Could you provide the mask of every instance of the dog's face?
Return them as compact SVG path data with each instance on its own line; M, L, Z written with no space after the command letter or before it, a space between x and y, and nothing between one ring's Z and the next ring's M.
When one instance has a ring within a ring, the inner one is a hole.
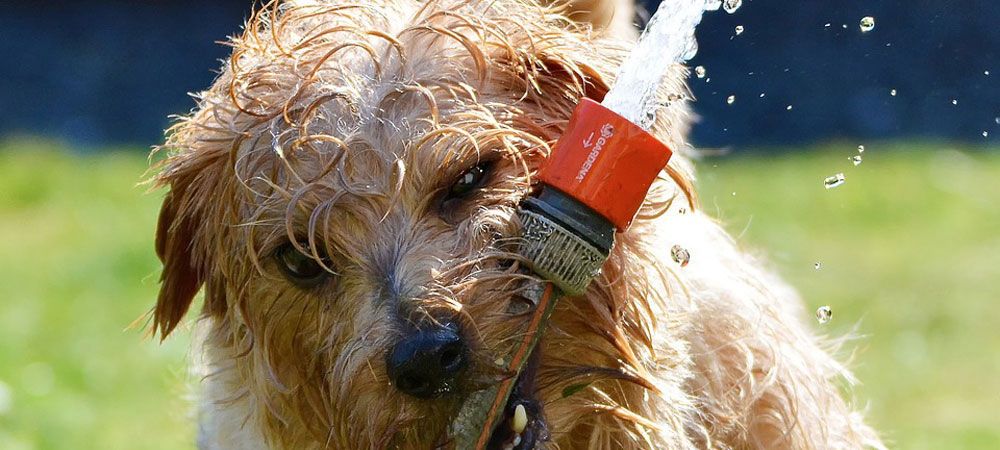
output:
M516 253L515 205L530 191L531 178L581 96L601 97L606 88L602 80L618 53L601 48L582 31L536 7L507 2L413 2L366 6L303 2L263 8L235 41L232 61L211 89L202 94L197 112L173 128L158 183L170 187L161 214L156 247L166 267L154 322L165 337L179 323L197 291L205 286L205 316L213 322L210 344L229 348L240 383L232 400L250 398L255 409L246 420L258 422L273 444L294 447L313 442L336 448L427 448L439 443L462 395L508 376L494 363L512 344L531 312L532 277L523 274ZM519 448L528 448L546 433L532 379L521 383L518 399L533 413Z

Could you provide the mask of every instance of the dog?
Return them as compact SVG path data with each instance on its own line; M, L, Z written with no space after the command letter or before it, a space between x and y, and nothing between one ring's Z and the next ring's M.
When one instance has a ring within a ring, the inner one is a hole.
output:
M602 99L634 37L626 2L596 0L544 5L531 0L293 0L264 4L250 17L242 35L231 38L232 55L211 88L197 95L197 109L170 128L153 181L166 190L154 243L164 268L150 326L164 339L176 329L201 290L205 299L194 331L200 381L198 446L204 449L449 449L448 426L465 396L507 377L494 361L527 325L533 305L524 290L543 281L526 272L516 252L519 226L515 207L534 189L532 180L581 98ZM513 428L508 416L494 434L490 449L884 448L878 436L840 391L855 379L832 355L834 348L809 330L802 301L761 261L741 251L716 222L697 207L687 131L692 118L685 101L671 101L659 113L652 131L675 151L628 231L618 235L608 262L584 295L561 300L504 413L522 410L526 424ZM686 69L678 64L664 77L663 98L689 99Z

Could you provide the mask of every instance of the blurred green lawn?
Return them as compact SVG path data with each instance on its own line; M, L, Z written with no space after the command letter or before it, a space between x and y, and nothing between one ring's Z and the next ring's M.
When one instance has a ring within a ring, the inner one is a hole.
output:
M702 208L719 216L751 252L763 250L780 272L799 288L812 309L824 304L833 307L834 321L817 329L835 336L856 329L863 337L854 343L854 368L864 383L856 392L868 405L872 421L898 449L1000 449L1000 335L996 303L1000 294L1000 155L938 145L869 144L861 167L848 162L857 145L845 143L769 156L755 155L709 159L701 163ZM188 336L184 330L162 345L127 326L147 311L155 297L159 267L152 250L152 234L161 193L148 194L136 185L147 165L142 151L114 151L92 156L70 155L56 144L32 140L0 141L0 441L0 449L192 449L195 428L186 398ZM831 191L822 188L823 177L843 171L848 183Z

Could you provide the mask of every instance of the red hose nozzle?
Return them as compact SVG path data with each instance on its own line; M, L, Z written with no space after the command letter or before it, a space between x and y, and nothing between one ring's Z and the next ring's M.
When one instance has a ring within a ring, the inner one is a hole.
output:
M584 98L574 112L566 129L540 173L541 188L536 196L526 198L518 212L522 225L521 253L531 268L560 289L547 288L540 296L531 323L512 354L508 367L518 373L536 345L560 295L581 295L606 261L613 245L615 231L625 231L641 206L649 188L672 154L669 148L643 129L598 103ZM457 448L485 448L512 389L513 378L500 384L470 397L463 405L450 429Z
M626 230L640 207L652 183L671 157L672 152L666 145L645 130L595 101L584 98L575 110L566 129L539 174L540 181L579 201L612 223L619 232Z
M581 295L599 272L613 245L615 231L625 231L641 206L649 188L672 154L669 148L645 130L591 99L583 99L573 113L566 130L538 175L542 185L538 194L525 200L520 211L523 238L520 251L534 271L543 276L569 295Z

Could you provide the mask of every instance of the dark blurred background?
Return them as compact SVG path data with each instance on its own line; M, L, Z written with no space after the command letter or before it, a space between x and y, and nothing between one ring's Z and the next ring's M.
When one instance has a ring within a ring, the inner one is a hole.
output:
M691 79L701 120L692 137L697 145L742 148L753 146L789 145L842 138L894 138L904 136L984 144L1000 137L1000 67L998 63L1000 6L995 0L853 0L789 2L749 0L733 16L720 11L707 14L697 32L701 50L691 64L707 68L706 79ZM152 145L160 140L170 114L184 113L194 105L186 93L207 87L228 50L217 42L238 31L252 6L249 0L149 0L141 1L5 1L0 20L0 135L25 134L63 138L79 149L115 145ZM875 30L867 34L858 30L861 17L875 16ZM734 30L740 24L746 30L737 37ZM656 0L646 0L648 9L655 9ZM732 94L737 100L730 106L725 100Z

